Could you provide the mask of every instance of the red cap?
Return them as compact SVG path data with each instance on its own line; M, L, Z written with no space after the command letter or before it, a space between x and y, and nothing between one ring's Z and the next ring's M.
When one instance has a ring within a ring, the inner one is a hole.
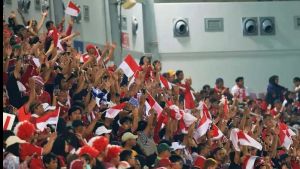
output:
M82 160L78 159L73 161L72 161L70 165L70 169L82 169L83 167L84 162Z
M158 164L158 167L168 167L172 165L170 164L172 164L170 160L166 158L167 159L161 159Z
M14 132L20 139L24 140L28 140L34 135L35 131L35 126L31 123L27 121L21 121L23 122L19 122L16 126L14 130Z
M119 146L115 145L108 145L107 148L106 157L105 155L104 161L109 162L112 160L110 159L116 158L118 155L119 157L119 155L122 150L123 149Z
M86 146L88 145L84 146L78 149L77 153L75 154L78 154L80 156L84 154L88 154L90 157L95 158L99 155L100 152L96 149L90 146Z
M202 156L198 156L195 161L194 163L194 167L201 168L201 169L205 166L204 165L206 158L205 158Z
M108 145L109 144L109 140L106 137L102 136L98 136L91 138L88 143L91 146L96 149L100 152L104 151Z

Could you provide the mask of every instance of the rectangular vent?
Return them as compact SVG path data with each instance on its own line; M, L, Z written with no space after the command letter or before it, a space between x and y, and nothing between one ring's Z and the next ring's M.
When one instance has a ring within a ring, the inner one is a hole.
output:
M36 10L40 10L41 8L41 4L40 0L35 0L35 8Z
M300 29L300 16L296 16L294 17L295 27L296 29Z
M205 32L223 32L224 30L224 23L223 18L205 18Z
M83 5L83 17L85 21L89 21L90 16L89 11L89 6L85 5Z
M6 4L12 5L10 4L12 4L12 0L5 0Z

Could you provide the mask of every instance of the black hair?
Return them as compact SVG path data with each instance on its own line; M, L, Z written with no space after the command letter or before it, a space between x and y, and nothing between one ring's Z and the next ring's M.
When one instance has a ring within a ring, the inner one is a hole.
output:
M143 120L141 121L139 121L137 131L144 131L145 130L147 126L147 122Z
M181 70L177 70L176 73L177 78L181 72L182 73L184 72Z
M269 78L269 83L274 85L275 84L275 80L279 78L277 75L274 75Z
M225 81L221 78L217 78L215 84L220 84L218 83L223 82Z
M205 88L209 88L211 87L207 84L203 86L202 90L205 90Z
M237 77L235 80L236 84L237 83L241 81L245 79L242 77Z
M161 140L160 141L158 145L164 143L165 143L170 146L173 144L168 140L164 139L163 139Z
M175 135L173 139L174 139L175 142L183 142L184 138L184 134L180 133L182 134Z
M144 65L144 58L146 58L150 61L148 62L151 63L151 58L146 56L142 56L140 59L139 64L140 66Z
M132 151L130 150L123 150L120 154L120 161L127 161L129 158L130 160L130 158L132 155Z
M43 156L43 163L46 164L50 164L51 161L57 159L57 157L54 153L50 153Z
M46 24L45 24L47 29L50 29L50 26L55 23L52 21L47 21Z
M152 64L153 66L154 68L156 64L160 62L159 60L155 60L155 62L154 60Z
M294 77L293 80L294 84L296 82L300 82L300 77Z
M90 165L91 158L88 154L84 154L80 156L83 157Z
M204 150L204 148L208 145L205 143L202 143L198 144L198 148L197 146L198 152L199 152L203 150Z
M173 163L181 161L183 162L183 158L181 156L177 155L171 155L169 158L169 160Z
M73 112L78 111L76 110L80 110L80 113L82 113L82 111L81 107L77 106L75 106L71 107L68 111L68 116L71 116Z
M130 122L131 123L132 122L132 118L131 118L127 116L123 117L121 120L120 118L120 123L121 125L125 123L126 122Z

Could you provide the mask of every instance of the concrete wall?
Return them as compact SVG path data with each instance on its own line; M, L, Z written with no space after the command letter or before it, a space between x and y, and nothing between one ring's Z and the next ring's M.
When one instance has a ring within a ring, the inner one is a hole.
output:
M200 90L205 83L213 86L216 78L221 77L225 78L225 85L231 88L234 84L234 79L238 76L244 76L246 84L254 92L264 92L268 83L268 79L271 75L276 74L280 76L280 83L285 86L291 88L292 86L292 77L300 75L299 62L300 64L300 29L295 29L294 22L294 16L300 16L300 1L295 1L291 2L270 2L218 3L187 3L183 4L169 3L160 3L154 4L158 44L159 51L163 66L163 70L173 69L175 70L180 69L184 70L185 74L193 78L193 87ZM276 36L265 36L243 37L242 33L241 18L245 16L249 17L256 16L274 16L276 23ZM174 38L172 20L178 17L189 18L190 34L190 38ZM212 17L224 17L224 32L204 32L204 18Z

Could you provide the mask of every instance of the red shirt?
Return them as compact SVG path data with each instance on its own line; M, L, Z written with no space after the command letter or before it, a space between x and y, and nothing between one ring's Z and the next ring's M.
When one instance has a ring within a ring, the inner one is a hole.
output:
M27 156L32 156L35 152L37 156L42 156L42 154L43 148L29 143L24 143L20 144L20 157L21 161L24 161Z
M47 103L51 105L51 99L50 94L46 91L42 90L42 91L41 95L38 95L37 97L38 101L40 101L42 103Z

